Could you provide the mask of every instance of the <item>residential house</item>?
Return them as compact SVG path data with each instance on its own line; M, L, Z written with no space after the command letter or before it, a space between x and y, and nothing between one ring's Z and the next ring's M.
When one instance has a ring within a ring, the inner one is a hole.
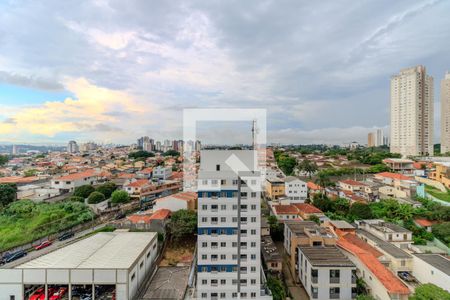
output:
M414 253L413 256L413 272L415 277L422 283L431 283L444 289L450 292L450 259L441 255L437 254L424 254Z
M157 199L154 201L153 208L154 210L167 209L173 212L183 209L192 211L196 210L197 198L197 193L193 192L181 192L174 194Z
M356 220L355 222L358 226L358 228L368 232L375 236L384 241L389 242L398 247L402 249L408 248L412 243L412 232L404 228L393 223L387 222L383 220L379 219L373 219L371 220Z
M289 176L285 178L285 194L289 199L291 203L302 203L307 199L308 195L308 190L306 182L303 181L293 176Z
M309 246L298 245L298 252L299 279L311 299L319 299L323 300L334 299L343 299L347 300L356 298L356 268L353 262L348 259L335 245L327 246Z
M262 258L264 262L265 266L267 270L273 273L280 273L281 275L282 269L282 258L277 249L270 235L261 237L261 248Z
M162 179L162 180L166 180L170 178L172 174L172 167L171 167L158 166L153 169L153 178Z
M386 267L379 260L376 255L378 251L363 241L362 241L353 234L348 234L341 236L337 242L337 246L344 250L343 252L355 265L357 270L356 274L358 278L362 278L366 284L366 288L371 295L377 299L384 300L407 300L410 293L409 288Z
M267 197L273 200L275 200L281 197L285 196L285 184L283 179L277 178L272 178L274 177L270 178L266 178L266 193Z
M93 185L97 183L98 179L98 175L96 171L91 169L85 171L71 174L63 176L56 178L51 181L51 187L54 189L58 189L61 193L74 191L75 188L84 185Z
M406 174L413 174L415 169L414 166L414 161L409 159L392 158L388 158L383 160L383 163L388 166L391 170L397 173Z
M307 246L328 246L335 245L337 237L329 228L318 226L315 222L309 221L298 221L288 221L284 222L284 248L289 258L289 266L294 277L298 282L299 278L299 269L298 264L299 258L298 245Z

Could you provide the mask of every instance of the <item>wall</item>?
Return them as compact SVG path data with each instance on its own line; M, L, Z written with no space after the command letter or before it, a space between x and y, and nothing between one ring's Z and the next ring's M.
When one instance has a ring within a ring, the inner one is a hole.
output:
M413 255L413 275L422 283L431 283L436 285L450 292L450 286L449 284L450 280L450 276L430 265L421 259Z

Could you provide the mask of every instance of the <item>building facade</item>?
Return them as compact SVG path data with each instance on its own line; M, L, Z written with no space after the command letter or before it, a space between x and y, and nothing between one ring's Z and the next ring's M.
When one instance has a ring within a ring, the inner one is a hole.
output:
M444 79L441 82L441 153L445 153L450 152L450 72L447 72Z
M434 99L433 78L426 74L426 70L424 66L418 66L401 70L398 75L394 75L391 79L391 94L390 151L393 153L399 153L403 156L433 155L433 105Z
M229 151L212 150L201 152L201 160L198 178L198 234L197 299L272 299L264 291L261 286L260 215L260 176L255 170L256 162L253 151ZM238 161L238 167L234 168L234 164L229 165L230 159Z
M308 190L306 182L302 181L301 180L297 178L292 176L288 176L285 180L285 193L286 195L289 199L290 203L303 203L307 198L308 194Z

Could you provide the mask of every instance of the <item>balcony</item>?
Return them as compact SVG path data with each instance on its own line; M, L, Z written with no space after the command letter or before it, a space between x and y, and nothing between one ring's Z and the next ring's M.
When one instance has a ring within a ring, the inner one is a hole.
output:
M330 299L339 299L340 298L340 294L336 293L330 293Z
M313 299L317 299L318 297L318 293L312 293L311 296Z
M312 283L317 284L318 282L318 277L311 277L311 279Z
M354 284L356 284L357 277L353 275L352 276L351 283Z
M357 295L357 293L353 293L353 291L351 295L352 299L356 299Z
M330 283L340 283L340 278L338 277L331 277L330 279Z

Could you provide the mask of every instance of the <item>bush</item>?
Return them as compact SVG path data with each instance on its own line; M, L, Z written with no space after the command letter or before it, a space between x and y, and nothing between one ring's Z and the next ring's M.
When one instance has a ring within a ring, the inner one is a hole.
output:
M111 201L113 204L126 203L130 201L130 199L129 195L126 191L122 190L117 190L113 192L111 196Z
M273 300L282 300L286 299L286 292L280 279L276 277L269 274L267 280L267 285L270 290L271 290L273 298Z
M422 284L417 287L416 288L414 294L409 297L410 300L450 300L450 293L449 293L445 290L433 284L427 283L429 284Z
M98 186L96 189L96 191L102 193L105 197L107 199L111 197L111 195L117 188L116 184L112 182L108 182Z
M84 203L85 202L85 198L77 196L72 196L67 199L67 200L71 201Z
M356 220L357 219L371 219L373 216L373 214L370 206L367 204L357 202L353 204L352 204L349 211L350 215L354 216Z
M76 187L74 191L73 196L75 196L85 198L89 197L90 194L95 191L94 187L90 185L81 185L83 186Z
M0 208L3 207L5 207L16 199L16 189L15 185L7 184L0 184Z
M176 243L186 238L191 237L197 230L197 214L193 211L186 210L182 209L177 211L172 214L170 223L169 224L169 230L172 240L173 238Z
M106 199L104 195L102 193L94 191L88 197L88 203L91 204L96 204L101 202L105 200Z

